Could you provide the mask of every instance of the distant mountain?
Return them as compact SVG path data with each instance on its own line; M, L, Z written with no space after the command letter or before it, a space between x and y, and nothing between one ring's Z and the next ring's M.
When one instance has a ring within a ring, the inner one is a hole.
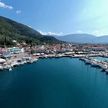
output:
M45 36L41 34L37 31L25 25L12 20L4 17L0 16L0 45L3 45L4 44L4 40L7 45L11 45L12 44L12 40L18 40L16 41L20 42L24 41L30 44L31 43L39 43L37 44L46 43L55 43L59 42L57 39L51 36Z
M69 34L71 35L60 36L56 36L57 39L68 42L79 43L108 43L108 36L106 35L107 36L102 36L98 37L94 35L88 34Z
M105 36L98 37L98 41L101 43L108 43L108 35L103 35Z

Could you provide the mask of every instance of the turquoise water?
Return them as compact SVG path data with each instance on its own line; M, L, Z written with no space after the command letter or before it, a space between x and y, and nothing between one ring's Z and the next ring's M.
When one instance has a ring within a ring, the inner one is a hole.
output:
M105 75L105 73L102 73L101 70L94 68L88 65L86 65L81 61L77 59L66 58L62 58L60 59L46 59L40 60L36 63L15 68L14 70L10 72L6 71L4 72L0 72L0 108L108 108L108 76Z
M94 57L96 60L101 61L108 61L108 58L104 57Z

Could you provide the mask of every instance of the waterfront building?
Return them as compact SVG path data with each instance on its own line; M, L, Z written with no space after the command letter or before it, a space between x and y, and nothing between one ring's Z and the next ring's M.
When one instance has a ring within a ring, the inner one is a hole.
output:
M13 55L8 51L4 52L2 54L3 59L4 58L9 58Z
M7 61L4 59L0 58L0 65L5 63Z
M11 52L13 54L17 54L23 52L24 52L24 48L14 47L10 48L8 48L9 52Z

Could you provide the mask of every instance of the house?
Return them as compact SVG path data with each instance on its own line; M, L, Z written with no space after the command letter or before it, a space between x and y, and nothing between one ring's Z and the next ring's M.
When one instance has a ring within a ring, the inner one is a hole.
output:
M7 50L13 54L18 54L22 52L24 52L24 48L14 47L10 48L7 48L9 49Z

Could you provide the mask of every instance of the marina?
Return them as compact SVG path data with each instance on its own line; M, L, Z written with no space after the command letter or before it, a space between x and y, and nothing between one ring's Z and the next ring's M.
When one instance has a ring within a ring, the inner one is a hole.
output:
M38 45L30 47L26 46L27 47L23 47L22 45L17 47L1 48L0 49L0 69L1 71L6 70L12 71L13 68L22 65L27 64L31 64L35 62L40 59L51 58L61 58L65 57L70 58L78 58L83 61L84 61L86 65L91 65L93 67L98 68L102 70L102 72L106 72L107 75L108 73L108 51L107 46L101 45L92 45L92 48L91 45L83 45L63 44L55 44L53 45ZM99 47L100 46L102 47ZM94 48L96 49L93 49Z
M13 68L18 66L23 65L28 63L31 64L35 62L39 59L48 58L60 58L65 57L69 58L67 57L72 58L78 58L82 61L84 61L86 65L91 65L92 67L99 68L103 71L101 72L106 72L107 75L108 73L108 58L104 56L103 55L102 53L101 55L99 54L95 55L97 54L73 54L70 52L71 53L64 52L66 53L58 53L58 54L56 53L52 54L38 53L30 54L26 53L23 51L16 50L17 52L17 53L15 52L10 54L9 58L8 55L4 55L6 56L5 59L1 58L0 59L0 68L1 72L3 70L7 70L12 71Z
M101 72L106 72L107 75L108 73L108 61L107 60L108 58L105 59L104 57L102 60L102 57L98 57L96 58L101 58L101 60L99 59L94 58L96 57L93 58L88 57L84 58L79 59L83 61L84 61L86 65L87 64L88 64L92 66L93 67L99 68L103 71Z

